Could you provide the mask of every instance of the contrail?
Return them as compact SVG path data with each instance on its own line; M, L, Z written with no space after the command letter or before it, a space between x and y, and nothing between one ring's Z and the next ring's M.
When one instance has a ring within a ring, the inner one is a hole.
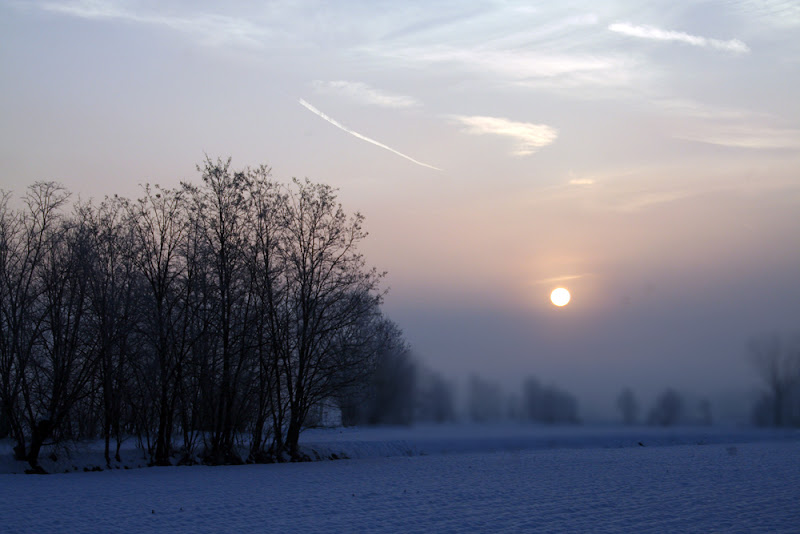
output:
M360 139L385 149L414 163L418 165L438 171L442 171L442 169L436 167L416 160L384 144L356 132L350 129L324 113L303 99L301 98L297 101L307 109L342 130Z

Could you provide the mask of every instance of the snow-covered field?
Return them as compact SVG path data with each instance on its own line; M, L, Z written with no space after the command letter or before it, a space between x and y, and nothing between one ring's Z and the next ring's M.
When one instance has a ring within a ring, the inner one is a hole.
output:
M418 532L576 531L609 532L800 532L800 434L796 431L766 431L730 429L570 428L468 426L403 429L333 429L308 432L303 438L307 450L344 452L354 460L305 463L214 467L172 467L31 476L0 474L0 532Z

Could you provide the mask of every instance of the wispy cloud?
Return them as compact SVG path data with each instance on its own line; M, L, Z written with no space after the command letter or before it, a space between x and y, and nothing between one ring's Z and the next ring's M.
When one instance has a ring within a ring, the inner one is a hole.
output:
M726 40L721 40L693 35L683 32L667 30L647 25L635 25L625 22L611 24L608 28L610 31L633 37L660 41L679 42L695 46L712 48L728 52L740 54L749 52L750 48L745 43L738 39Z
M545 81L552 85L564 84L570 86L578 84L605 85L621 85L630 80L631 59L617 56L584 54L571 54L510 48L505 49L464 48L432 45L421 48L398 48L382 50L375 53L391 59L407 62L411 64L426 64L440 68L454 67L482 75L490 75L497 83L505 80L514 84L531 82L535 80Z
M750 21L757 21L760 23L767 23L779 27L785 27L800 26L800 4L795 0L728 0L726 7L739 12Z
M750 126L729 126L727 127L705 128L701 130L676 135L677 138L710 144L737 148L758 149L800 149L800 130Z
M580 186L589 186L595 184L595 180L590 178L575 178L568 181L569 185Z
M476 135L497 135L510 137L516 140L518 144L513 154L519 156L524 156L532 154L540 148L553 143L558 138L558 130L548 125L513 121L504 118L481 116L453 116L453 119L465 126L464 132Z
M654 105L664 110L672 116L680 116L698 119L719 120L747 120L751 121L756 120L762 120L769 117L767 114L741 109L726 108L691 100L681 99L661 99L652 101Z
M313 85L316 91L342 94L359 102L370 105L391 108L407 108L419 106L420 102L412 97L408 96L388 93L376 89L362 82L342 81L326 81L314 80Z
M61 2L47 2L40 4L42 10L79 18L99 20L119 20L134 23L164 27L192 35L207 44L235 43L255 47L262 47L268 35L268 31L245 18L209 13L197 13L184 16L168 15L144 11L134 11L125 7L124 3L107 0L70 0Z
M303 99L298 99L298 102L304 107L313 113L335 126L359 139L375 145L391 152L418 165L435 170L441 171L441 169L410 157L380 142L365 136L347 127L321 111L308 102Z
M682 123L673 130L673 137L680 139L727 147L750 149L800 149L800 129L784 127L788 123L781 118L772 114L753 110L720 107L690 100L671 100L656 100L652 103L673 118L680 117Z
M628 88L633 80L643 76L638 59L603 46L606 33L593 28L604 16L567 6L538 4L533 8L505 2L491 2L467 17L450 16L431 24L418 27L418 31L376 39L359 47L360 51L380 59L383 64L405 63L415 69L422 67L446 72L453 71L479 78L495 86L521 86L558 91L563 89L578 90L585 88Z
M637 212L651 207L673 202L696 196L701 192L687 189L685 190L661 191L632 193L628 195L622 195L621 198L613 199L609 199L608 206L612 211L627 213Z

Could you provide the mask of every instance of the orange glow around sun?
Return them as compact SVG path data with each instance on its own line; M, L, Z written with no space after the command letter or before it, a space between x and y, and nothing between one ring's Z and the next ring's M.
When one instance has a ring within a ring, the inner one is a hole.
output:
M552 303L556 306L561 307L566 306L570 302L571 296L569 292L566 288L560 287L555 289L551 292L550 299Z

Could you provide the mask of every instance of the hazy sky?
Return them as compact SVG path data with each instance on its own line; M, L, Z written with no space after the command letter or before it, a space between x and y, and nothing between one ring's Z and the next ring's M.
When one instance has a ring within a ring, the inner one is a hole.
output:
M418 2L374 1L170 2L126 0L40 1L7 0L0 5L0 187L19 193L37 179L57 180L84 198L116 193L134 197L145 181L171 186L199 178L195 168L205 154L233 158L234 167L269 163L275 178L305 177L335 185L347 209L364 213L371 236L363 248L370 263L389 272L386 309L427 364L458 378L474 371L513 388L529 373L579 394L584 414L608 412L619 389L629 384L646 400L668 385L696 394L754 387L756 381L745 358L744 342L752 333L800 328L800 6L792 1L618 2ZM573 301L561 310L549 304L548 293L559 284L571 289Z

